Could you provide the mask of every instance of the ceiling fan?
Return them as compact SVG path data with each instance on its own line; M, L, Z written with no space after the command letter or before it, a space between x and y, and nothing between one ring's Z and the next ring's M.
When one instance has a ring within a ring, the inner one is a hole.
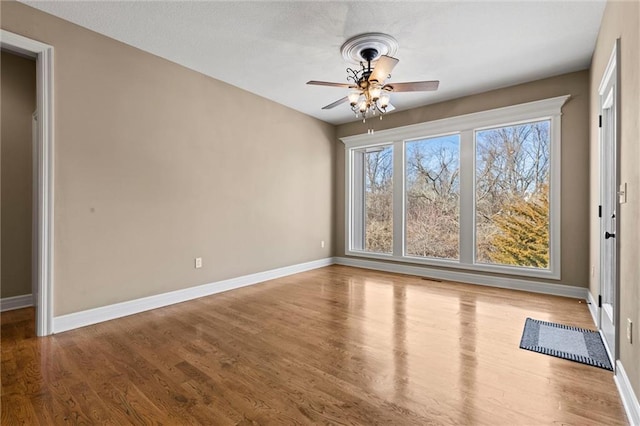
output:
M380 53L378 40L374 44L365 38L372 35L383 36L394 41L390 36L374 33L357 36L361 47L354 55L353 46L347 46L353 39L346 42L342 48L343 56L347 57L345 53L345 46L351 48L349 54L352 59L360 58L360 69L347 68L348 75L347 80L351 83L337 83L311 80L306 84L352 89L348 95L322 108L323 109L331 109L348 101L353 112L365 122L368 117L379 115L382 120L382 115L395 109L390 102L390 93L396 92L436 91L439 85L439 80L396 83L385 83L387 79L391 77L390 73L400 60ZM377 60L372 70L372 61Z

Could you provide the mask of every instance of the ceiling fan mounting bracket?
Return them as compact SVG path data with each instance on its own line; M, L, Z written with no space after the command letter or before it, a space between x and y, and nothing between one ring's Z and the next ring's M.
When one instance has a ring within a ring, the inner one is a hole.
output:
M368 47L361 50L360 53L362 57L365 61L369 62L373 60L379 56L378 51L378 50L372 47Z
M360 34L350 38L342 45L340 50L343 57L348 63L358 64L363 61L368 62L367 56L371 58L370 61L376 61L381 55L395 56L398 50L398 42L392 37L386 34L373 32L375 33L368 33Z

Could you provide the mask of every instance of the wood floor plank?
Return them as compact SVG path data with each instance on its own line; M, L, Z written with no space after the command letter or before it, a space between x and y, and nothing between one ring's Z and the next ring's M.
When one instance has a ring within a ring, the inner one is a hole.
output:
M33 308L1 313L1 424L198 424L231 425L279 424L400 424L404 425L623 424L627 421L610 371L518 349L525 319L529 317L594 329L586 303L573 299L426 279L335 265L43 338L36 338Z

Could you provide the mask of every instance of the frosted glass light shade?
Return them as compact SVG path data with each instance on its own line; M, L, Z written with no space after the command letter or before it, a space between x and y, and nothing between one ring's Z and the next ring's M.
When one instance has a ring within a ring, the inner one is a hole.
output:
M380 98L382 90L380 86L374 85L373 85L369 87L369 90L370 98L374 101L378 100Z
M353 91L349 93L348 98L351 105L354 106L357 104L361 94L359 91Z
M380 95L378 102L381 108L385 108L389 105L390 101L390 93L387 91L383 91Z

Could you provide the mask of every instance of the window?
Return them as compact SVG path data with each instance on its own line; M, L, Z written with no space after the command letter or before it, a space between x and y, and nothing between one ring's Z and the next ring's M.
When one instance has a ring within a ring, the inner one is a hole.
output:
M548 269L550 244L549 235L549 140L550 120L535 122L477 131L475 137L476 142L475 149L476 164L475 187L476 258L477 262Z
M346 148L346 254L351 255L528 276L560 278L560 126L561 108L569 96L550 99L378 132L372 135L361 135L343 138Z
M363 250L368 252L391 253L393 238L392 181L393 177L392 150L390 146L380 146L365 149L361 151L363 163L364 181L364 245Z
M459 135L452 135L405 142L406 167L405 180L406 202L405 253L410 256L450 259L459 259Z

